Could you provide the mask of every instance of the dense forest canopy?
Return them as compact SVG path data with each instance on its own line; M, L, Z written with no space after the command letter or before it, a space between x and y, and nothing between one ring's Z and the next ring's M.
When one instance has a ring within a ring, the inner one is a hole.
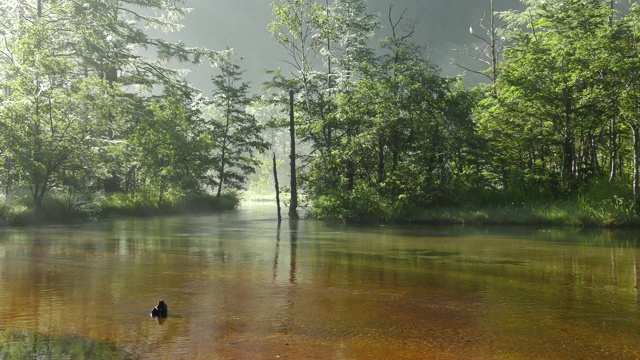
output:
M45 213L49 202L67 213L91 213L126 203L160 209L201 198L219 198L245 188L250 175L256 182L268 183L271 154L284 174L293 135L302 203L314 216L350 220L418 220L424 211L449 207L498 206L572 202L602 223L633 222L639 210L640 121L638 115L638 41L640 6L635 1L593 0L522 0L510 11L497 0L485 0L482 13L468 31L474 44L463 51L468 61L455 61L460 69L483 77L481 85L466 86L462 77L448 77L432 62L433 48L416 37L418 22L410 10L391 6L381 15L371 12L366 0L273 0L271 21L265 29L282 51L281 68L265 69L270 79L255 92L244 79L243 59L230 50L215 51L151 36L147 28L175 31L188 12L180 0L121 0L76 2L69 0L15 0L2 2L0 11L0 74L3 90L0 96L0 182L6 219L29 207ZM211 92L203 92L187 82L184 72L168 67L168 61L211 65ZM289 92L295 93L293 113L289 116Z

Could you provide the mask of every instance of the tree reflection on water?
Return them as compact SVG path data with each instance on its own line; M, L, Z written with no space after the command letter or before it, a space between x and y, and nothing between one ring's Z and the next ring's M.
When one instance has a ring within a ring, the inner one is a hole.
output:
M624 359L640 358L637 342L640 325L635 321L640 305L637 233L609 230L408 226L357 226L301 220L280 224L264 211L243 210L209 216L126 219L67 227L59 226L5 230L0 237L0 359L26 358L102 358L119 359L150 358L182 359L341 358L358 359L475 358L577 359L594 357ZM161 326L149 318L150 305L162 298L170 305L171 318Z

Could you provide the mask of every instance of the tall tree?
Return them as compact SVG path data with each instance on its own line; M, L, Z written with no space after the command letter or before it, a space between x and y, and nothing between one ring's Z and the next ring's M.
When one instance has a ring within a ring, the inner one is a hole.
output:
M313 87L313 64L318 54L320 43L317 37L318 31L318 19L322 11L322 7L313 0L277 0L271 3L274 20L268 24L269 31L286 50L289 58L282 60L291 67L291 75L299 81L302 89L302 94L307 112L311 112Z
M17 23L11 30L12 34L5 34L4 62L2 66L6 95L3 99L1 119L7 148L0 156L12 162L21 178L31 191L36 209L40 208L45 194L60 181L61 172L70 167L88 167L91 163L81 160L104 145L99 135L104 129L104 124L99 118L99 112L105 102L97 95L106 92L106 84L98 79L79 77L75 75L77 64L69 57L65 34L67 20L63 15L68 8L65 3L50 3L40 0L32 2L15 2L12 15Z
M493 171L501 177L503 185L516 184L526 193L538 189L551 189L566 194L574 193L582 181L598 175L600 169L596 152L603 147L601 134L606 131L601 104L604 98L596 91L601 78L594 66L598 65L609 36L608 23L610 8L598 0L546 1L526 0L528 7L524 12L508 12L502 14L513 30L508 36L514 43L505 53L494 95L484 101L491 106L481 108L480 123L496 156Z
M254 116L247 112L247 107L251 104L252 100L248 93L250 84L241 80L244 72L240 67L239 60L230 57L219 63L220 73L212 77L212 82L214 86L212 102L208 114L211 118L212 136L216 143L213 161L213 169L217 174L217 185L216 196L220 196L224 188L237 189L242 189L249 175L254 173L256 167L259 163L255 156L257 152L262 152L268 149L269 145L262 138L262 128L257 122Z
M287 50L290 55L286 61L294 71L292 75L297 81L296 92L304 105L296 115L296 128L290 128L296 132L301 140L310 146L311 154L302 159L306 163L313 161L313 156L322 158L330 153L338 141L349 131L344 119L340 119L335 107L338 94L347 91L361 64L374 61L373 51L368 44L378 26L377 18L366 13L366 2L361 0L345 0L325 1L324 6L316 2L307 0L279 0L272 4L275 19L269 26L270 31ZM320 59L324 60L325 71L320 70Z
M198 63L206 59L214 61L221 56L220 52L197 48L190 48L181 43L172 43L151 36L142 28L151 27L167 31L179 29L177 22L189 11L181 7L183 0L131 0L85 1L11 0L0 3L1 46L0 51L0 75L3 85L0 126L3 130L0 153L0 159L4 166L3 178L31 188L36 207L40 207L45 194L62 184L74 183L70 176L82 168L84 174L90 173L91 184L105 178L109 189L117 189L119 181L140 167L135 155L138 127L149 111L146 100L150 93L143 90L183 87L178 93L188 99L188 87L181 79L182 71L170 69L164 62L169 58ZM145 49L157 52L154 59L140 55ZM175 96L175 92L163 92L168 97Z
M381 27L376 16L367 12L367 2L363 0L335 0L331 2L327 0L324 11L318 15L318 25L319 37L325 40L320 51L327 66L327 82L326 87L330 90L336 87L346 86L350 85L352 79L357 73L361 64L375 62L375 53L369 42L375 37L375 31Z
M85 70L109 81L125 85L136 85L148 88L155 85L169 83L180 85L184 72L167 67L163 62L173 59L181 62L200 63L205 60L216 61L221 57L220 52L198 47L189 47L181 42L171 43L160 37L154 37L142 29L153 29L165 32L171 32L179 30L183 26L177 22L184 19L191 9L184 8L185 0L91 0L80 2L72 2L71 16L75 19L73 31L74 41L70 44L75 54L81 61ZM139 56L142 49L153 52L155 56L151 57Z
M363 0L335 0L331 2L327 0L323 11L319 11L317 19L318 33L316 37L322 40L319 51L325 64L324 75L319 70L317 76L327 80L322 84L318 84L319 96L309 126L304 127L300 130L304 137L312 142L313 155L322 157L331 152L335 141L340 141L341 137L345 135L344 121L338 117L335 111L335 103L339 94L349 91L350 87L359 75L359 71L362 64L371 64L376 61L375 52L371 45L376 31L379 27L377 16L367 13L367 3Z
M616 62L607 63L613 66L617 74L620 74L621 78L617 86L623 85L618 93L620 106L621 118L629 127L631 133L632 173L632 180L633 202L636 213L640 215L640 100L640 54L639 50L640 44L640 4L634 2L629 14L623 19L621 28L622 34L620 43L622 47L617 49L617 54L623 55L620 58L616 58Z
M183 62L198 64L206 60L214 63L222 56L221 52L195 47L189 47L181 42L169 42L160 37L155 37L142 29L153 29L164 33L178 30L183 26L179 23L191 10L183 7L186 0L91 0L82 2L73 2L69 15L74 19L72 33L74 38L69 42L73 53L82 65L82 70L85 74L105 79L114 87L125 87L147 91L159 86L187 86L182 80L186 72L166 66L166 62L171 59ZM117 154L123 155L111 164L110 175L105 187L109 191L118 190L120 178L128 178L135 174L135 163L126 158L126 152L121 149L114 149ZM131 134L130 123L126 123L125 119L112 112L108 112L104 115L109 119L110 126L108 134L115 144L125 145L127 134ZM130 101L131 92L129 91L117 100L134 107L139 101ZM141 51L151 52L153 56L140 56ZM139 108L130 110L140 112L144 111Z
M405 25L404 13L394 21L390 8L390 36L382 40L384 54L373 61L361 64L348 86L348 91L338 92L333 115L338 120L340 134L331 152L322 156L313 157L305 176L310 198L318 215L361 220L377 217L384 213L401 214L415 206L436 203L445 199L451 199L453 184L461 185L460 178L465 166L465 156L458 149L470 147L470 137L474 131L470 116L470 101L454 88L454 80L440 77L438 71L427 59L426 48L411 41L414 27Z
M145 176L144 190L150 194L155 195L157 207L163 206L168 194L179 195L185 195L190 192L204 191L203 187L209 167L208 154L211 148L211 142L197 106L197 96L193 93L184 93L184 87L166 87L163 95L152 98L147 102L144 116L137 123L130 137L132 157L139 168L140 173Z
M289 123L290 145L290 171L291 175L290 180L290 186L291 196L288 215L290 219L296 220L300 217L297 212L298 202L298 188L296 168L296 159L297 155L296 150L296 140L295 121L294 100L295 90L289 90Z
M304 112L307 116L298 116L297 118L311 121L314 113L314 107L318 104L315 100L320 97L318 79L314 77L313 64L317 57L322 39L318 39L319 27L319 19L323 10L319 4L311 0L277 0L271 3L274 20L268 24L268 30L287 51L288 57L283 61L291 67L290 73L295 82L287 81L280 71L274 72L274 77L268 86L272 88L277 87L284 98L288 99L290 94L299 94L304 104ZM297 169L295 165L296 153L295 155L296 129L297 124L290 122L289 126L292 154L290 154L291 168L291 178L295 180ZM293 182L291 192L297 194L297 182ZM295 119L294 109L290 108L290 119ZM297 214L297 210L290 205L290 214ZM282 85L290 87L284 89ZM297 200L293 205L297 207ZM292 105L294 101L289 101Z

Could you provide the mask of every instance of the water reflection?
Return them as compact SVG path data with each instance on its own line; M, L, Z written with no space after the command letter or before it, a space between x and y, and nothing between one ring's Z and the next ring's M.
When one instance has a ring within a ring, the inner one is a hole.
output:
M4 230L0 238L0 358L29 354L46 359L65 353L74 358L225 359L296 358L490 359L499 358L556 359L597 358L639 359L637 313L640 308L638 288L638 234L605 230L508 228L353 226L306 221L279 223L271 209L244 209L210 216L126 219L69 227L50 227ZM161 325L149 316L149 304L163 298L170 305L171 317Z
M277 277L278 267L279 253L280 249L281 229L281 218L278 218L277 225L277 229L275 247L275 251L273 265L273 272L272 281L275 282Z
M288 223L289 223L290 238L290 271L289 282L293 285L296 281L296 265L297 245L297 241L298 233L297 235L299 220L297 219L290 219Z

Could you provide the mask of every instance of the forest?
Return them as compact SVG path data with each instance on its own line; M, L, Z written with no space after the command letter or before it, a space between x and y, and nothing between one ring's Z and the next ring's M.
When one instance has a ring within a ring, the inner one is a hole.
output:
M264 69L271 79L254 91L244 77L243 58L261 54L236 54L232 49L211 50L151 36L180 30L180 22L188 13L183 0L12 0L0 2L0 188L0 224L20 225L37 221L64 221L120 215L140 215L235 208L247 188L273 191L274 173L278 174L292 215L353 222L430 222L543 224L585 226L630 226L640 224L640 67L640 4L634 0L521 0L523 10L495 11L494 0L486 0L486 14L469 30L475 44L464 51L479 67L458 66L468 74L481 74L483 83L466 85L463 76L447 77L429 60L433 50L414 36L417 23L410 10L391 7L385 15L370 14L365 0L272 0L272 20L264 29L286 53L280 69ZM169 66L177 63L211 65L212 92L205 93L187 82L184 71Z

